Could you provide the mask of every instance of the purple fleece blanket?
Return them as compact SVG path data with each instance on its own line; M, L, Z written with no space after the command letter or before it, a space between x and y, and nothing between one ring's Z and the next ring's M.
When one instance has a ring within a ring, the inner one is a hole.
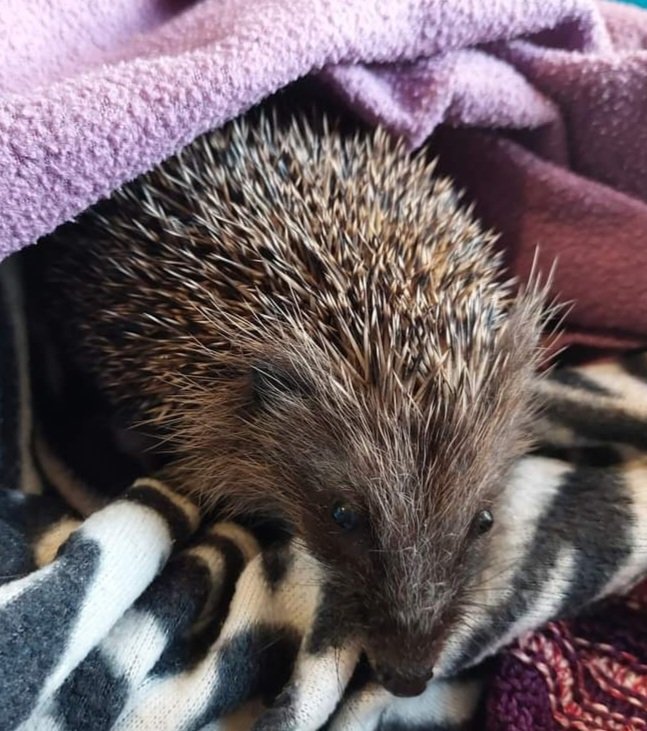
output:
M169 155L201 133L228 120L292 80L311 73L320 73L355 110L420 144L441 124L437 135L443 168L468 189L485 221L500 230L515 271L525 274L537 244L545 267L560 253L555 293L576 303L569 320L570 340L588 344L626 346L647 342L647 203L647 51L647 14L632 7L581 0L328 0L100 0L4 0L0 5L0 256L29 243Z

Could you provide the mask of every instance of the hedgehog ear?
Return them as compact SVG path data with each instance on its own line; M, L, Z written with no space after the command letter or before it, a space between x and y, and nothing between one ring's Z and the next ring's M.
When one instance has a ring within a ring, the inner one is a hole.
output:
M293 367L267 361L258 361L251 367L251 381L254 404L260 407L272 405L290 398L305 398L312 392L306 381Z

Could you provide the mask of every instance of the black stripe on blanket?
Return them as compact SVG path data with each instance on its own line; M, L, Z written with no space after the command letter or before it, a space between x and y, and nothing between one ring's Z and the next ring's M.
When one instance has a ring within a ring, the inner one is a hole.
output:
M51 576L45 593L42 584L48 581L48 576L39 584L29 586L20 596L12 611L0 611L0 685L3 697L0 707L0 729L11 729L26 719L32 710L46 680L51 674L68 643L84 596L100 563L101 551L94 541L73 535L64 546L58 571Z
M590 393L605 396L611 396L611 392L584 374L571 368L563 368L551 372L549 380L563 385L573 389L578 389L590 392Z
M127 681L112 670L109 663L99 648L95 648L60 689L56 696L56 719L70 731L109 731L127 701L130 688Z
M564 597L557 615L567 616L576 611L599 594L605 585L622 566L632 551L631 536L635 521L631 501L621 474L616 471L581 468L570 471L550 508L537 527L538 542L546 546L546 539L564 544L568 543L576 549L576 563L573 575L574 579ZM562 526L558 534L551 526ZM531 560L539 561L538 552Z
M220 536L208 536L203 539L202 544L214 547L222 554L225 564L224 574L220 578L219 586L208 585L209 591L216 594L211 618L200 632L186 636L182 632L174 631L174 638L160 658L152 672L158 677L176 674L195 666L204 656L218 637L239 577L244 565L244 559L240 550L234 543ZM178 589L174 586L171 592L166 592L164 588L160 587L159 598L163 604L168 601L168 594L176 595ZM193 620L197 619L203 607L195 607ZM180 606L187 601L184 597L176 597ZM169 607L164 610L165 619L168 623ZM152 610L159 617L160 611L159 606ZM179 587L179 591L187 590L189 586ZM184 583L187 577L180 577L180 583Z
M245 566L245 559L241 550L233 541L219 535L210 534L203 539L204 544L214 548L223 556L225 563L225 571L218 597L217 605L214 609L214 617L223 618L226 614L234 594L236 583Z
M579 466L598 468L607 468L620 466L624 461L623 456L617 448L607 445L565 446L561 446L546 444L538 444L532 454L539 456L557 460Z
M643 381L647 381L647 353L642 351L633 353L619 359L620 366L630 375Z
M269 588L273 591L278 588L289 569L292 561L292 554L288 543L281 543L280 545L272 546L262 553L262 559L265 577Z
M251 629L239 632L224 645L217 671L217 680L214 691L203 713L192 722L190 731L197 731L213 719L217 719L233 711L245 701L261 692L267 701L276 696L288 680L301 639L287 627L280 628L257 625ZM254 658L254 662L249 663L249 658Z
M564 591L557 614L561 616L579 608L596 597L605 584L622 565L631 552L632 544L629 538L634 518L626 488L617 472L582 468L570 471L562 482L562 486L538 522L535 537L525 556L519 558L510 596L503 604L492 608L489 619L475 631L467 643L461 655L451 666L450 675L473 664L486 648L494 644L497 638L506 634L520 618L527 614L556 576L559 557L567 549L573 549L575 563L569 585Z
M183 544L192 533L193 529L189 517L171 497L145 483L136 483L124 494L124 499L149 507L164 517L168 524L174 540Z
M591 403L585 399L579 400L571 398L557 399L553 398L543 406L543 413L549 417L574 430L579 436L598 441L626 444L642 450L647 450L647 419L642 419L624 411L622 405L611 400L607 403L599 404L595 402Z

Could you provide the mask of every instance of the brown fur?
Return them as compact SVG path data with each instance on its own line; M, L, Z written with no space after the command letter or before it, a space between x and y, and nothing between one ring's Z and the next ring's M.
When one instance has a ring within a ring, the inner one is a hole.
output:
M326 568L340 616L364 634L372 663L403 679L426 677L445 633L461 612L462 591L481 564L486 536L476 537L472 524L478 510L490 507L496 518L496 501L508 468L526 447L530 381L534 378L542 307L535 286L517 297L512 283L504 283L492 239L460 204L448 181L437 179L423 155L411 156L382 132L346 137L326 124L315 130L302 119L283 126L269 116L257 116L200 139L168 163L118 192L109 203L60 230L47 245L51 261L44 286L63 293L52 310L53 323L65 324L68 348L133 422L143 421L165 439L163 448L172 458L164 474L173 484L238 513L259 512L284 518ZM356 530L345 533L330 517L338 499L357 507L362 520Z

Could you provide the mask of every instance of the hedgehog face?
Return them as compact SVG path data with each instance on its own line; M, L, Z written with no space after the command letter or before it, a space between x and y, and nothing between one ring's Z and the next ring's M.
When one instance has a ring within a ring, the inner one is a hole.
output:
M446 638L461 617L471 584L483 567L488 532L495 510L497 483L471 490L466 489L459 473L444 482L440 473L421 474L419 464L411 463L407 471L399 458L389 467L387 455L371 470L363 455L351 455L340 443L337 462L331 454L325 462L336 463L332 470L317 459L309 480L302 480L317 497L315 509L303 495L302 534L310 549L328 569L328 591L338 622L348 621L365 640L364 646L379 682L392 693L403 696L416 695L424 690ZM433 490L441 491L461 489L465 502L450 505ZM470 498L469 492L480 495L475 501Z
M264 444L260 450L276 484L261 491L266 502L272 494L278 514L285 518L327 570L327 590L337 628L365 637L365 650L380 682L395 695L416 695L424 690L442 646L469 606L469 589L484 567L489 533L507 471L521 451L520 404L524 399L502 402L483 392L477 397L491 403L489 408L474 403L470 421L448 408L434 415L407 408L389 409L370 387L341 387L322 369L318 371L264 364L254 375L257 416L257 438ZM502 386L515 392L513 375L501 371Z

